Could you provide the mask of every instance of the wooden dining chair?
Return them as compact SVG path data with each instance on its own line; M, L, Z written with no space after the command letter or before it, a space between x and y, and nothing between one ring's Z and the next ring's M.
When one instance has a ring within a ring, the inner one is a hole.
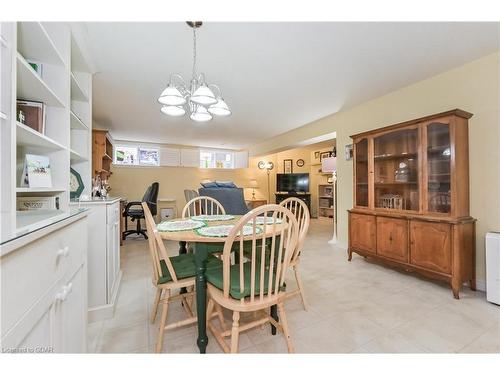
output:
M209 298L207 316L212 316L213 309L221 306L232 311L232 328L227 330L221 327L220 331L209 319L208 327L225 352L237 353L238 349L239 333L269 322L284 334L289 352L294 352L294 347L291 339L284 307L285 292L284 287L286 271L297 244L299 230L297 221L293 213L286 208L275 205L267 205L256 208L242 217L230 232L225 242L222 255L223 263L222 269L212 269L206 271L207 287ZM244 256L244 239L240 234L244 226L250 226L252 232L244 238L251 243L251 251L249 256ZM259 215L282 219L282 223L257 225L256 220ZM261 317L240 325L240 314L258 312ZM272 305L277 305L279 316L279 323L268 313ZM231 251L239 252L238 261L231 265ZM266 256L266 239L270 239L271 243L269 256ZM229 347L225 340L227 336L232 339Z
M306 301L302 281L299 272L300 255L302 250L302 247L306 237L310 223L310 213L306 203L302 200L295 197L291 197L282 201L279 205L288 209L294 214L298 222L299 228L299 236L296 248L293 253L289 266L289 267L293 269L297 285L297 289L292 291L287 291L287 297L292 297L298 294L300 294L304 310L308 311L308 306Z
M220 202L213 198L205 196L199 196L194 198L187 202L182 211L182 218L187 218L191 216L204 215L225 215L226 213L224 208Z
M182 254L177 256L169 257L164 243L156 228L155 222L146 202L142 203L145 215L149 246L150 253L153 267L153 275L152 280L153 284L156 288L151 317L151 324L155 321L159 305L163 305L158 335L155 348L156 353L161 352L163 345L164 331L195 323L197 322L197 318L193 313L191 308L194 291L196 271L193 254ZM180 299L188 317L186 319L173 323L167 325L168 310L170 302ZM218 316L221 324L224 324L221 308L214 313L206 316ZM187 288L189 292L181 294L172 295L172 291L182 288ZM208 268L216 267L220 269L220 265L207 265Z

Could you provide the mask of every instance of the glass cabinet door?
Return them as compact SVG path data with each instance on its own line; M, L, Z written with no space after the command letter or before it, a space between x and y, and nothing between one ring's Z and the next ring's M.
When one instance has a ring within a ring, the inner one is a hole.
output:
M427 141L427 186L428 190L427 197L427 208L429 212L446 213L451 213L451 149L450 130L449 123L443 122L432 122L426 125Z
M374 138L374 204L376 208L399 210L406 210L419 211L419 206L418 144L419 142L419 132L417 127L392 131Z
M356 192L355 194L356 206L368 207L368 139L364 138L355 143L355 185Z

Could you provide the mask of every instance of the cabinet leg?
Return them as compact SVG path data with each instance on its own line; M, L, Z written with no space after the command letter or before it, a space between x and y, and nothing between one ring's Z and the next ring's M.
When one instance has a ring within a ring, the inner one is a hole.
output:
M474 291L476 291L476 280L474 279L470 279L469 281L470 289Z
M348 261L351 261L352 259L352 251L350 248L348 251Z
M459 299L460 285L460 280L454 279L451 280L451 285L453 293L453 295L455 299Z

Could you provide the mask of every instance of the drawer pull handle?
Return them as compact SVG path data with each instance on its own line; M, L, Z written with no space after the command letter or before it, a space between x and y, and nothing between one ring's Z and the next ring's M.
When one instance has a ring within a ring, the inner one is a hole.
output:
M57 255L57 257L62 256L67 257L69 254L69 248L70 247L66 246L63 248L58 250Z

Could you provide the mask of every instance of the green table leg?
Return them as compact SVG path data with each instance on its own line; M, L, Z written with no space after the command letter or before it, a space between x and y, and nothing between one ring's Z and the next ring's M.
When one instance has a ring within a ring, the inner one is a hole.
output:
M206 244L201 243L196 243L194 247L196 271L196 299L198 323L198 335L197 344L201 353L206 353L206 348L208 343L208 339L206 331L206 306L207 302L206 285L206 275L205 275L208 253Z
M184 241L179 241L179 254L185 254L187 253L187 249L186 244L188 244ZM180 289L180 294L188 293L187 292L187 288L184 287Z

